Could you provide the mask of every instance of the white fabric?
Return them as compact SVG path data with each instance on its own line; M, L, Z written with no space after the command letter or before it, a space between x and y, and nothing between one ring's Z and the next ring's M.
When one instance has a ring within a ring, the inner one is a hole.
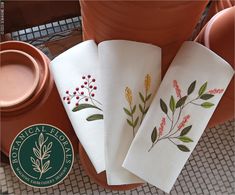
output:
M117 185L143 182L143 181L123 168L122 165L123 161L135 134L137 131L141 120L142 114L140 111L139 104L144 108L144 103L141 99L139 93L140 91L144 97L146 88L149 88L147 94L152 94L146 103L144 110L147 110L161 81L161 49L158 47L153 45L130 41L115 40L113 41L107 41L100 43L98 47L101 72L101 81L103 89L103 106L105 118L104 121L105 125L105 142L106 172L108 184L113 185ZM133 133L133 128L128 124L127 119L132 122L131 116L130 116L124 111L124 107L130 111L131 110L125 93L127 93L126 88L127 86L132 93L131 98L132 98L131 105L133 110L136 104L136 107L133 118L134 123L139 116Z
M80 100L80 104L87 103L91 105L95 105L102 109L102 105L97 102L103 103L103 97L101 80L99 74L98 51L97 46L94 41L89 40L79 44L73 47L57 57L52 61L51 60L50 68L53 74L56 85L62 100L67 113L75 131L80 141L88 155L96 170L99 173L105 169L104 144L104 120L87 121L88 117L94 114L103 114L103 112L95 108L88 108L74 112L72 111L76 106L76 102ZM88 79L88 75L92 76L90 79L92 87L94 95L96 96L90 98L94 98L95 100L88 99L88 101L85 101L86 98L79 100L83 97L88 94L88 89L84 88L81 88L81 85L88 86L83 83ZM67 89L72 96L74 91L76 90L76 95L80 92L84 92L84 95L80 95L79 99L76 99L76 96L71 99L69 105L67 100L63 100L63 97L68 96L66 93ZM81 78L86 75L86 79ZM91 81L94 77L95 82ZM76 89L78 86L79 90L77 92ZM56 116L56 110L55 112L55 118ZM96 89L93 88L96 86Z
M169 193L182 169L186 162L201 136L232 77L234 72L230 65L211 51L195 42L185 42L176 56L168 70L152 103L148 112L133 141L123 164L125 168L151 184L168 193ZM175 127L168 136L177 138L164 139L157 141L162 138L166 137L171 128L172 112L170 107L175 108L174 106L179 99L184 96L194 88L192 83L191 89L188 89L191 83L196 80L195 89L187 98L182 109L181 114L177 123L180 107L174 111L174 119L173 124L176 123ZM160 98L164 101L166 105L160 105ZM189 126L192 125L191 129L187 132L185 128ZM185 145L187 148L181 146L181 150L175 145ZM167 107L167 115L163 112ZM193 101L200 94L201 99L199 98ZM170 101L172 95L175 101ZM184 135L179 139L180 134ZM162 131L162 136L158 137ZM152 130L156 127L156 131ZM157 131L157 135L153 133ZM208 83L203 85L206 81ZM187 149L191 151L186 152ZM213 97L208 94L214 95ZM186 104L191 101L192 103ZM202 96L201 94L207 94ZM176 133L172 135L175 131Z

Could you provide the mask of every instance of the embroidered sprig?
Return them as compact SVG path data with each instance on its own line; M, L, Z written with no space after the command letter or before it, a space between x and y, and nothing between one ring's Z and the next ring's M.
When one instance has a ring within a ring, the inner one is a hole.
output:
M133 135L134 138L135 134L135 130L139 122L139 126L142 122L144 117L148 110L147 104L150 99L152 94L150 93L149 93L151 85L151 77L148 73L145 77L144 82L144 95L140 92L139 91L139 96L141 100L141 102L143 103L139 104L139 109L141 113L141 115L136 117L134 116L136 111L136 104L133 103L133 97L132 90L128 87L125 88L125 98L128 104L128 108L123 108L125 113L131 118L126 119L128 124L128 125L132 127Z
M144 95L145 94L144 96L141 92L139 92L139 96L143 104L144 105L139 104L139 110L140 110L142 114L141 118L140 123L141 124L143 120L145 115L147 112L149 108L150 107L146 107L147 102L150 100L152 94L150 93L149 92L151 84L151 77L148 73L145 77L145 81L144 83L145 87L145 91Z
M71 104L72 101L76 102L73 108L72 111L75 112L85 109L90 108L96 109L101 111L103 110L99 107L102 105L95 97L96 96L95 92L97 91L97 86L95 85L96 79L91 76L92 75L82 76L83 84L79 86L81 87L76 87L74 91L72 92L71 93L68 89L65 93L67 94L63 97L64 102L65 100L67 104ZM101 114L94 114L86 118L87 121L91 121L103 119L103 115Z
M136 105L133 105L133 101L132 92L130 88L128 87L126 87L125 92L125 96L127 103L128 101L129 108L125 108L125 107L123 108L125 112L130 118L131 119L126 119L128 124L132 127L133 134L133 138L135 135L135 127L137 126L139 118L139 115L135 120L134 118L134 114L136 110Z
M214 106L214 103L206 101L214 97L215 94L220 94L224 92L224 89L211 89L206 92L207 86L207 81L199 88L198 93L196 97L190 100L189 96L193 93L196 87L196 80L192 82L188 88L186 96L181 96L181 90L177 81L173 79L173 87L175 91L177 99L172 95L169 102L169 108L163 99L160 99L160 105L161 109L170 123L170 127L168 131L166 131L165 127L166 126L165 117L162 118L159 129L155 126L152 131L151 136L151 141L152 143L148 151L149 153L157 143L163 140L167 140L176 145L178 149L184 152L188 152L191 150L185 145L178 142L188 143L194 141L190 137L186 136L192 128L192 125L189 124L191 117L189 114L185 115L182 120L181 118L182 112L185 107L191 104L197 106L208 109ZM186 101L189 99L188 103ZM165 134L163 135L164 130ZM170 107L170 112L169 110Z

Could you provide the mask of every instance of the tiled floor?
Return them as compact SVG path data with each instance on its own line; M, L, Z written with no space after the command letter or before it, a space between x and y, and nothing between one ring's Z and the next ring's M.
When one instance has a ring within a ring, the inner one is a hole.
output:
M210 194L216 194L220 195L235 194L235 169L234 165L235 155L234 120L233 120L206 130L178 178L170 194L175 195ZM78 155L72 170L68 177L63 182L56 186L45 189L38 189L27 186L19 181L12 172L10 166L6 164L2 164L0 168L0 194L144 194L148 195L153 194L165 194L160 190L148 184L146 184L133 190L127 191L114 191L106 190L96 184L91 180L89 178L82 167Z

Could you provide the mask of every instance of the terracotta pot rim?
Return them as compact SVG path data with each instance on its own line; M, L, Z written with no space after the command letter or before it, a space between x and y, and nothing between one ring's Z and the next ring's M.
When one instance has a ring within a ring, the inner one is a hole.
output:
M31 98L24 102L23 104L9 108L7 109L1 108L1 112L5 115L4 116L21 113L30 107L35 103L39 101L37 100L42 97L51 81L50 76L51 78L50 74L47 59L45 55L39 50L35 47L27 43L19 41L7 41L0 43L0 45L1 51L8 50L15 50L19 51L24 52L29 55L36 60L36 62L41 69L40 75L41 73L41 75L39 83L34 93L31 97ZM33 53L27 52L26 51L27 49L23 49L28 47L28 52L30 49ZM21 49L21 48L23 44L23 48L22 51Z
M4 51L0 51L0 54L3 58L3 55L6 55L6 58L10 58L12 55L17 56L17 55L26 60L27 62L28 63L23 65L29 66L33 71L34 77L33 83L27 92L21 97L17 99L5 102L6 103L2 102L0 105L3 108L7 108L5 109L12 107L16 107L16 106L21 104L28 100L33 94L35 91L39 83L39 67L34 58L26 53L18 50L2 50ZM4 64L7 65L7 64L8 63ZM20 60L19 58L18 60Z
M232 8L228 8L226 9L225 9L219 12L211 18L211 19L208 23L205 29L204 38L204 43L206 47L210 49L210 37L211 31L214 25L214 24L218 19L219 18L223 16L223 15L230 9Z

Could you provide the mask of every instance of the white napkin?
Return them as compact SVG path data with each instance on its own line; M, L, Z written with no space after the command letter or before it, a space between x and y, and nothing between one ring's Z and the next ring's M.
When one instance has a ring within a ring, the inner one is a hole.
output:
M98 47L100 64L102 73L103 100L103 104L105 129L105 146L106 168L106 172L108 184L113 185L127 184L140 182L144 182L123 168L122 169L122 164L129 147L134 137L137 132L138 128L146 113L154 95L160 83L161 77L161 49L156 46L148 44L121 40L116 40L112 41L107 41L100 43Z
M143 122L130 148L123 164L123 167L150 183L164 191L169 193L182 169L201 136L230 81L234 73L230 65L211 51L195 42L185 42L176 56L166 74Z
M62 100L67 113L75 131L80 141L87 153L96 170L98 173L105 170L104 143L104 126L102 106L103 98L101 80L99 76L98 50L95 42L90 40L91 41L86 41L75 46L58 56L51 62L50 67L54 77L55 82ZM56 110L55 112L55 118L56 116Z

